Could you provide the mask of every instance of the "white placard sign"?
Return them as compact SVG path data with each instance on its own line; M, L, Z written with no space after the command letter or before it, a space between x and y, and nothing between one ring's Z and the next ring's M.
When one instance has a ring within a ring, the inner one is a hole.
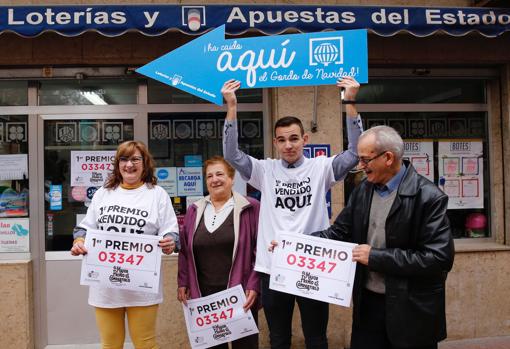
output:
M356 262L352 262L352 249L357 245L349 243L320 238L302 234L281 233L278 238L278 245L275 249L272 263L270 279L270 289L348 307L350 306L356 266Z
M187 305L182 304L190 342L192 348L207 348L255 334L259 332L250 309L247 313L243 309L243 304L247 301L241 284L226 290L204 297L187 301Z
M71 151L70 159L71 163L71 187L79 186L92 187L99 187L104 184L108 176L113 169L113 163L115 156L115 151Z
M28 161L27 154L8 154L6 155L0 155L0 180L17 180L28 179Z
M161 256L161 248L157 245L161 237L152 235L125 234L105 232L98 230L88 230L85 243L88 252L84 257L82 263L80 285L93 285L119 289L139 291L151 293L158 293L159 287Z

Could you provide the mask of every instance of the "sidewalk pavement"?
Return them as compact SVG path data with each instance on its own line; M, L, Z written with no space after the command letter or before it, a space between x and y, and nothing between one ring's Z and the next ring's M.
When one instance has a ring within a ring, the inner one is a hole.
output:
M456 340L444 341L439 344L439 349L510 349L510 336L502 336L500 337L489 337L472 339Z

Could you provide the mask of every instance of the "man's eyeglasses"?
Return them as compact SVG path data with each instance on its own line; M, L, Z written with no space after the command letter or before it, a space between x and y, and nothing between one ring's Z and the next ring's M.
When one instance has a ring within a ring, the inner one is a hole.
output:
M139 156L135 156L131 157L130 157L123 156L119 157L119 162L122 163L127 163L129 160L132 164L136 165L142 162L143 161L143 157Z
M386 153L388 151L384 151L371 158L362 158L358 157L358 162L364 164L362 165L367 165L372 161L380 157Z

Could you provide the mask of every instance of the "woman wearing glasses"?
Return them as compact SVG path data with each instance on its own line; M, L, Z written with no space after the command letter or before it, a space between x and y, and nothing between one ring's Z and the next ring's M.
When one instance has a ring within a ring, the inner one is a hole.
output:
M88 253L83 242L88 229L101 230L105 232L156 235L161 237L159 244L164 254L172 254L178 242L178 223L170 199L165 190L156 185L157 180L154 174L155 166L151 155L143 143L135 141L127 141L118 146L114 161L114 167L104 186L97 190L88 209L86 216L74 230L74 240L71 254L80 255ZM158 348L155 338L156 320L158 305L163 301L161 280L158 294L93 286L89 287L89 304L95 308L96 320L103 348L123 348L125 333L124 321L127 315L130 334L135 348Z

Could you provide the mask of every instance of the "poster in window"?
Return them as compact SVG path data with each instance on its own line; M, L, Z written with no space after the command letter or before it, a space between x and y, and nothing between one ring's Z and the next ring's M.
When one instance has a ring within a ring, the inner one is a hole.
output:
M27 140L27 123L25 122L7 122L6 124L7 136L7 141L10 142L26 142Z
M216 120L214 119L200 119L196 120L196 138L205 138L209 139L212 138L216 138L216 133L217 135L216 128Z
M0 253L7 252L29 252L29 218L6 218L4 219L0 219Z
M477 139L467 139L469 140L442 141L438 142L439 176L439 180L440 188L449 196L448 209L462 209L483 208L484 202L483 194L484 190L483 185L483 144L481 140Z
M422 119L410 119L409 122L409 131L408 136L412 138L422 138L426 136L427 132L427 125L426 120Z
M150 123L150 139L153 140L166 140L171 138L171 121L169 120L151 120Z
M404 157L408 159L419 174L427 178L431 181L434 181L434 171L433 142L430 140L404 140Z

